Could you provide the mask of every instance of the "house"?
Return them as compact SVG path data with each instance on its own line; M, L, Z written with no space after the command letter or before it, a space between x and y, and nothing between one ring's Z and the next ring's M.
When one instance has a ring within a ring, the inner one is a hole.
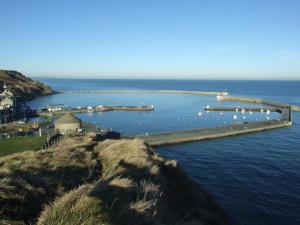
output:
M0 89L0 105L4 107L2 108L13 108L14 106L14 97L13 93L9 90L8 89L5 83L3 84L3 88L2 92Z

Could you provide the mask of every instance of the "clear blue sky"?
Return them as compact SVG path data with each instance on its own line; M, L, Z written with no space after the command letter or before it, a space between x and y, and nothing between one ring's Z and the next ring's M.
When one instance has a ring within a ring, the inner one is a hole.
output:
M31 76L76 77L119 78L158 78L229 79L300 79L300 0L294 0L191 0L40 0L0 0L0 68L17 70Z

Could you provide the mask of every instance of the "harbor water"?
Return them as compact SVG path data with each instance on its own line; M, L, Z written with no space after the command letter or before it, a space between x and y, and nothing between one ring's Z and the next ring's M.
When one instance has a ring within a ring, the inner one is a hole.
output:
M187 173L206 190L207 190L228 214L234 224L243 225L253 225L268 224L289 225L300 224L300 113L293 113L293 127L245 135L191 143L161 147L157 149L160 154L171 159L176 159ZM111 93L102 94L92 93L82 94L63 93L36 99L28 103L31 107L37 109L53 104L63 104L74 107L79 106L118 105L154 105L154 112L118 111L78 114L77 116L86 121L102 127L109 128L127 134L140 134L218 126L249 121L265 120L267 117L271 119L279 119L280 115L276 113L267 114L259 112L242 114L241 112L224 112L222 116L219 112L206 112L202 109L208 106L226 106L255 107L260 105L238 102L217 102L215 96L207 96L184 94L133 93L129 94ZM300 105L300 81L200 81L178 80L112 80L46 79L39 79L58 91L81 90L181 90L204 91L227 91L233 95L264 98L268 100L285 102L291 104Z

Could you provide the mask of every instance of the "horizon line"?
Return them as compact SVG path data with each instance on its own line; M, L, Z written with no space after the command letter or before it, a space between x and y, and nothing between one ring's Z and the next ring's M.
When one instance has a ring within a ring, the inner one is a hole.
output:
M280 78L260 79L254 79L248 78L244 79L226 78L218 79L220 78L157 78L149 78L147 77L143 78L123 77L112 78L104 77L80 77L82 76L74 77L66 77L46 76L41 76L29 75L30 78L47 79L61 79L72 80L70 79L87 80L179 80L202 81L210 81L208 80L217 81L300 81L300 77L299 79Z

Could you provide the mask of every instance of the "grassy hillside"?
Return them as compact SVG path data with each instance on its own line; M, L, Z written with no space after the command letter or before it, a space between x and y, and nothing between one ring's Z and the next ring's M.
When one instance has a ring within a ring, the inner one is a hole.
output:
M42 225L94 225L98 224L109 225L147 225L162 224L166 225L219 224L230 224L226 216L210 196L203 191L199 186L189 179L174 160L166 160L154 152L140 140L107 140L99 143L94 136L89 135L84 137L63 140L55 149L35 152L29 151L0 158L0 208L2 219L20 221L24 221L28 223Z
M4 70L0 70L0 88L4 87L3 86L3 82L7 84L9 88L15 94L13 95L19 96L25 100L29 100L39 96L46 95L54 93L54 91L48 86L40 82L36 81L33 80L27 77L16 71Z

